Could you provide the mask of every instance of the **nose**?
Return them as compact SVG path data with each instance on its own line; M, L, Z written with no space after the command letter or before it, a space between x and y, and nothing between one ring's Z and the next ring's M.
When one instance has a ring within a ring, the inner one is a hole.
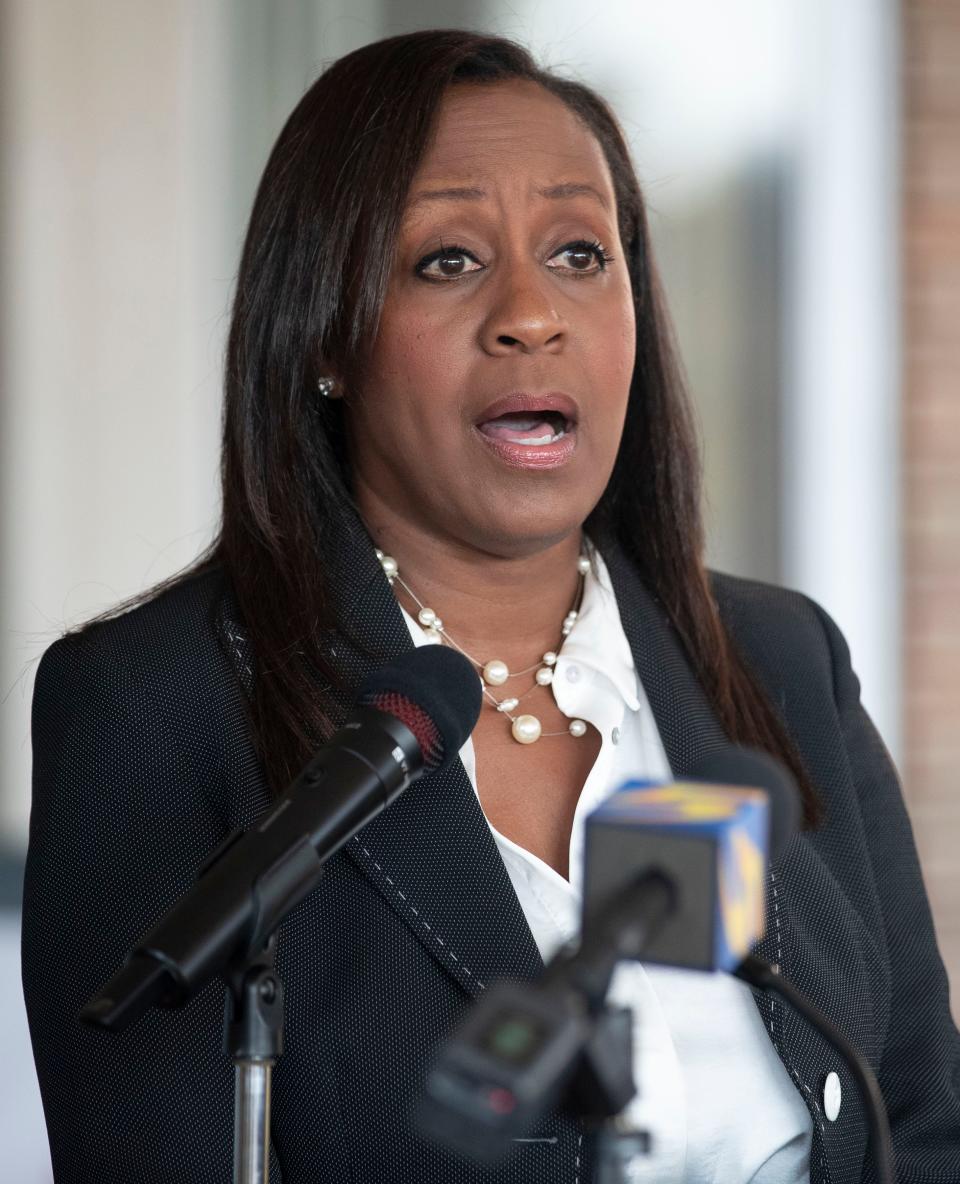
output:
M521 273L512 272L492 294L492 303L481 330L481 343L486 353L496 356L514 353L530 354L543 351L553 353L562 350L568 331L567 323L557 310L547 277L532 275L525 270Z

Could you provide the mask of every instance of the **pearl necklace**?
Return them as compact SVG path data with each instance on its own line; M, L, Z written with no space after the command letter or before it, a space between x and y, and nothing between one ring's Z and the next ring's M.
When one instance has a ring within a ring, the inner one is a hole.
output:
M479 671L483 696L496 710L506 716L511 725L511 734L518 743L528 745L542 738L568 735L578 738L586 734L587 726L582 719L572 719L564 731L544 733L539 719L531 714L512 715L522 699L538 686L549 686L553 680L557 654L554 650L545 652L539 661L522 670L511 673L506 663L495 658L483 664L472 656L450 636L436 612L424 604L400 576L397 561L377 548L376 555L391 587L396 582L405 590L418 607L418 620L429 642L435 644L446 642L465 656ZM534 684L519 696L497 699L489 688L503 685L512 677L517 677L535 671ZM585 577L590 568L590 559L582 554L576 563L580 579L575 605L581 604ZM569 635L578 617L578 608L573 606L564 619L561 628L562 639Z

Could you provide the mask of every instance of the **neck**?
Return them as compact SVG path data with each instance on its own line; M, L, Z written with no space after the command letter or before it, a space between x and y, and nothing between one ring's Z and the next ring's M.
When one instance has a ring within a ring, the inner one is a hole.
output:
M497 656L512 666L533 662L546 650L560 648L562 620L573 605L581 582L576 563L581 550L582 532L578 529L562 539L533 545L517 554L502 554L495 544L473 546L463 540L424 531L418 524L393 513L385 506L368 506L363 509L364 520L377 548L396 560L400 576L423 605L433 608L449 636L481 662ZM397 582L393 587L401 603L416 620L418 608Z

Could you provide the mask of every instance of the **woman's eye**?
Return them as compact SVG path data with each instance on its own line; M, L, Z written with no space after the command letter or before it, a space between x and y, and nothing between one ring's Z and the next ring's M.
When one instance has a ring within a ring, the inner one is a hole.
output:
M417 275L430 281L442 282L453 280L484 270L484 266L468 249L457 246L447 246L430 253L416 264L415 271ZM566 244L553 254L547 264L552 270L581 275L595 274L605 269L612 259L599 241L578 240Z
M417 274L431 280L444 281L482 270L482 266L473 254L464 248L453 246L442 248L426 256L418 262L415 269Z
M612 257L608 255L600 241L591 241L582 240L565 244L551 258L547 265L555 270L575 272L581 274L591 274L605 270L608 263L612 262ZM560 265L553 260L563 260Z

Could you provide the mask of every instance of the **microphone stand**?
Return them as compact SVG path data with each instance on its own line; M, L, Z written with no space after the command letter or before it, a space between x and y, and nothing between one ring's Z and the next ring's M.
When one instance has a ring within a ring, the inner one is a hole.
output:
M323 872L323 862L393 800L424 768L419 740L401 719L371 706L359 706L341 731L339 744L322 748L290 789L251 830L234 832L205 860L192 891L179 899L139 942L120 969L80 1011L81 1022L109 1030L121 1031L152 1006L180 1007L219 973L227 987L224 1044L235 1065L234 1184L268 1184L270 1144L270 1099L273 1065L282 1052L283 989L274 969L276 932L286 916L314 889ZM369 723L362 746L352 739ZM364 791L356 792L358 774Z
M639 961L645 948L677 906L675 884L656 867L642 874L615 897L602 916L585 925L578 951L567 959L561 955L547 969L543 982L560 981L577 989L594 1026L566 1096L565 1109L584 1120L603 1119L598 1141L597 1184L625 1184L634 1177L637 1160L650 1152L650 1132L632 1127L623 1112L637 1091L633 1074L633 1009L611 1007L606 999L618 961Z
M464 1155L492 1165L503 1158L511 1143L526 1139L556 1104L578 1119L601 1128L597 1184L624 1184L635 1175L636 1157L649 1151L649 1133L630 1128L622 1112L636 1092L632 1060L632 1012L607 1003L609 989L618 961L638 959L647 943L677 906L674 886L658 869L650 869L621 891L603 914L586 925L578 948L559 952L534 984L502 980L488 988L442 1048L427 1081L415 1118L421 1133Z
M605 1002L592 1018L593 1028L563 1102L563 1109L598 1129L597 1158L594 1174L595 1184L627 1184L634 1177L637 1161L649 1153L651 1145L650 1132L634 1127L624 1116L625 1109L636 1092L633 1070L633 1036L634 1016L632 1008L615 1008Z
M262 950L228 965L223 976L227 987L224 1034L225 1050L235 1065L234 1149L233 1184L269 1184L271 1087L273 1066L283 1051L283 987L274 969L276 938L275 931Z

